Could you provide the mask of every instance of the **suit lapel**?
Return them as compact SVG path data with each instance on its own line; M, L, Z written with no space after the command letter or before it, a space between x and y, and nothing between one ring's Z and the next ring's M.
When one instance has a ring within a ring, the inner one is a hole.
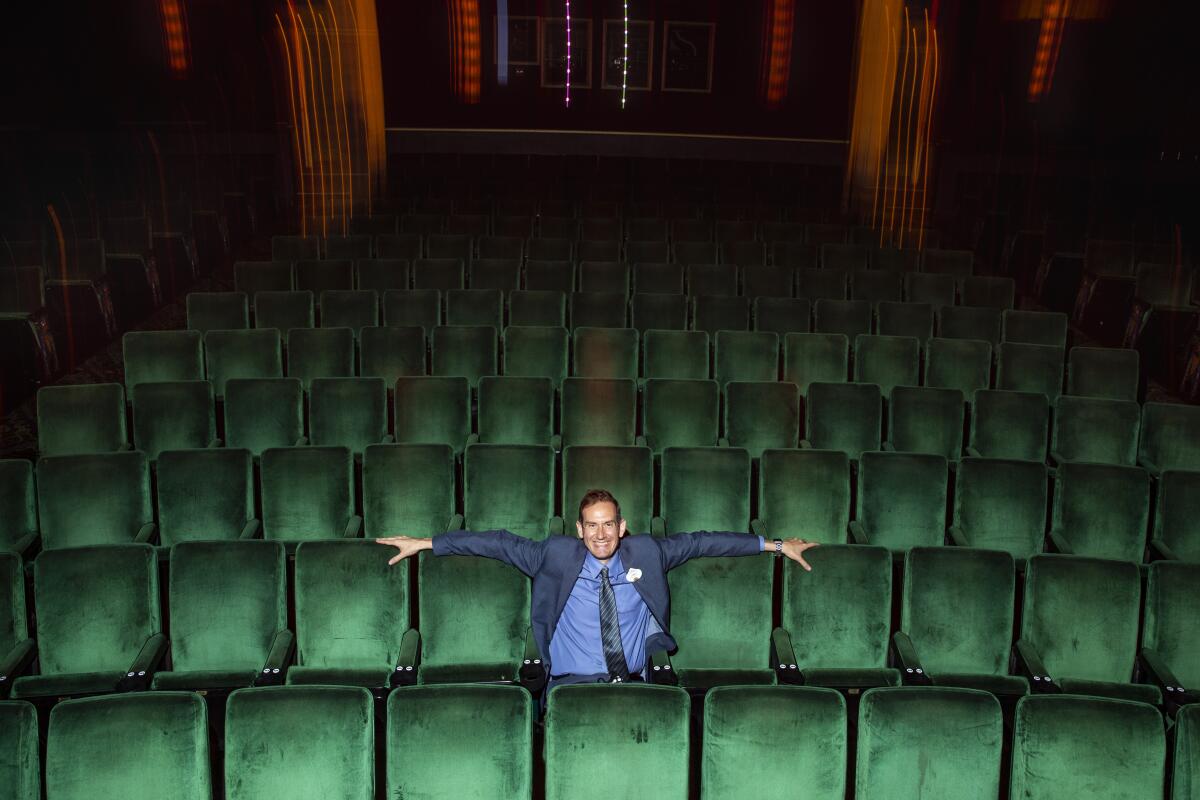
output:
M556 607L553 619L555 626L562 614L570 594L579 575L586 557L586 549L580 541L572 551L571 557L564 564L556 600Z

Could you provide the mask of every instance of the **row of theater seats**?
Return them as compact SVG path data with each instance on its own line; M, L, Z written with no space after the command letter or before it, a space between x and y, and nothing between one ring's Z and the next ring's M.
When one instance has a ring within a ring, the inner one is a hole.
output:
M984 693L958 689L896 688L868 690L854 715L834 691L797 687L726 687L714 690L704 700L702 736L690 734L688 696L677 688L626 686L562 686L549 699L544 736L534 736L530 702L522 690L503 686L412 687L392 692L382 713L365 690L335 687L276 687L244 689L231 693L223 731L224 775L219 772L207 737L208 716L203 698L191 693L136 694L65 701L50 716L45 778L47 800L73 800L98 796L137 798L166 795L184 800L207 800L223 781L226 797L253 800L290 796L371 799L384 787L388 797L591 799L642 795L681 799L689 797L690 760L700 763L698 795L706 800L739 797L783 798L803 786L803 797L845 798L849 781L858 800L906 797L999 798L1006 782L1011 797L1048 800L1071 796L1164 800L1169 785L1175 800L1191 797L1200 771L1196 707L1181 713L1169 744L1158 712L1143 704L1065 696L1024 698L1017 706L1011 739L1003 727L1000 706ZM31 705L0 702L1 736L21 757L12 774L15 800L39 798L36 718ZM1002 753L1011 742L1011 774L1003 776ZM376 742L375 728L386 731L385 742ZM116 751L96 743L121 741ZM164 787L153 796L146 787Z

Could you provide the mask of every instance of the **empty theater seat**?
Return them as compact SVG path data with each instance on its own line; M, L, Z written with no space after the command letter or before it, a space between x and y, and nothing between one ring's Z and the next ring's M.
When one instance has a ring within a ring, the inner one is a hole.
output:
M290 545L298 541L346 537L353 538L361 535L361 518L354 513L353 458L350 449L343 447L283 447L266 449L261 456L261 481L263 538L283 541Z
M1141 410L1137 402L1061 395L1054 404L1052 437L1050 450L1051 458L1060 463L1071 461L1092 462L1131 466L1137 462L1137 455Z
M976 457L1021 459L1042 462L1046 460L1049 431L1049 405L1045 394L1036 393L993 390L981 390L976 392L971 414L968 454Z
M194 330L164 330L160 331L131 331L125 334L122 340L122 348L125 377L124 385L127 396L132 397L134 386L143 382L182 381L204 380L204 365L201 333Z
M1138 397L1139 371L1139 355L1135 349L1072 347L1068 354L1067 377L1067 394L1079 396L1118 400L1136 401Z
M552 443L553 435L555 389L549 378L488 376L480 379L478 398L478 430L479 442L487 444L543 444Z
M119 453L46 457L38 461L36 472L40 526L43 549L69 548L89 545L151 542L156 533L150 485L149 462L140 450Z
M569 351L569 335L564 327L510 325L504 332L504 352L503 367L505 375L511 377L542 377L550 379L557 388L568 373Z
M1194 703L1200 671L1193 656L1200 644L1194 620L1200 603L1200 565L1177 562L1158 561L1149 566L1146 585L1145 614L1142 631L1141 667L1148 678L1161 689L1168 704Z
M1138 458L1138 463L1145 467L1155 476L1167 470L1187 470L1200 471L1200 407L1156 402L1148 402L1143 405Z
M923 385L936 388L959 389L969 402L973 402L977 391L991 387L992 348L989 342L982 340L939 338L934 337L926 343Z
M667 447L712 447L718 444L720 390L716 381L702 380L683 380L652 378L646 381L643 394L643 421L646 443L657 456Z
M1102 558L1141 562L1143 558L1150 515L1151 481L1146 471L1140 467L1080 462L1071 462L1060 465L1055 481L1053 514L1050 537L1060 552Z
M307 443L304 434L303 386L298 378L267 377L263 378L232 378L226 384L224 404L224 423L225 443L227 447L248 449L258 458L264 450L273 447L288 447Z
M1007 552L1023 567L1025 559L1043 551L1046 530L1047 506L1047 477L1045 464L1030 460L969 457L959 463L955 488L953 525L948 531L952 541L960 547L980 548Z
M807 394L809 386L814 382L835 383L846 381L849 373L849 340L843 333L788 333L783 336L783 379L798 385L802 394Z
M913 546L937 546L943 544L945 533L945 514L947 495L947 464L944 456L890 452L863 452L859 465L859 479L855 520L849 524L852 538L857 544L871 544L889 547L894 552L902 552Z
M387 386L383 378L375 377L314 378L311 385L309 412L309 437L312 444L319 446L345 446L360 456L366 446L389 441L388 427Z
M125 411L125 393L121 385L116 383L86 384L42 387L37 394L38 451L41 456L50 456L114 452L128 448Z
M965 414L964 396L961 390L911 386L896 386L892 392L888 408L888 439L883 448L901 452L924 453L939 455L955 463L962 457Z
M252 455L249 450L230 448L210 448L168 451L161 454L157 466L156 490L160 544L169 547L181 541L250 539L259 534L260 524L256 518Z
M1157 487L1157 504L1151 550L1154 556L1187 561L1200 561L1200 472L1170 470L1160 474Z
M0 551L9 551L16 555L26 553L39 538L38 503L33 464L25 459L0 459L0 537Z
M139 383L133 391L133 438L135 448L145 453L150 462L156 461L162 451L214 446L217 442L212 383L202 380L190 381Z
M567 322L566 311L566 292L557 290L518 290L509 293L509 326L542 326L565 327Z
M814 382L808 386L805 409L805 437L801 442L802 447L838 450L845 452L856 463L863 452L878 450L881 444L882 412L882 399L879 387L873 384L859 384Z

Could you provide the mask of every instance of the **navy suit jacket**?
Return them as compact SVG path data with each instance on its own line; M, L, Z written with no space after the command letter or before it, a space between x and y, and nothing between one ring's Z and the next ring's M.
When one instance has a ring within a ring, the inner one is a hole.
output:
M504 531L475 532L456 531L433 536L433 554L438 555L470 555L492 558L510 564L533 580L531 596L531 624L535 641L550 674L549 645L557 624L584 563L586 548L576 535L551 536L538 542ZM644 534L625 536L618 547L625 570L640 569L642 574L633 584L646 604L659 630L647 639L646 653L662 648L672 653L678 648L669 630L670 600L666 572L696 557L746 556L762 553L758 537L750 533L696 532L659 537Z

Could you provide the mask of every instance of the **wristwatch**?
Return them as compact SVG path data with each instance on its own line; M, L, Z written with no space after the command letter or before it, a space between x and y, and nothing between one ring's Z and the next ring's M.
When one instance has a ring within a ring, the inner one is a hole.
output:
M773 540L774 542L774 552L776 556L781 555L783 550L783 540L777 538Z

